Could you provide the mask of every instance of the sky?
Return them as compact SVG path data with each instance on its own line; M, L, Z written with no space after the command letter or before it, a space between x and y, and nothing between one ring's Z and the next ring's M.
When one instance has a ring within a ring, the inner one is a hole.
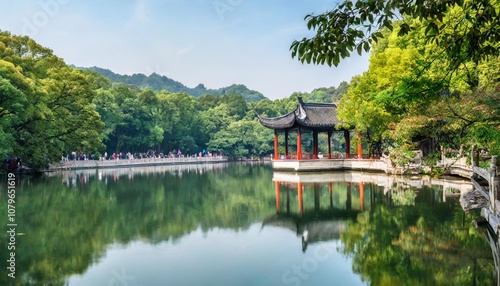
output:
M0 0L0 29L19 35L28 35L40 44L53 50L54 54L64 59L66 63L81 67L99 66L120 74L156 73L180 82L189 87L194 87L201 83L208 88L216 89L234 84L243 84L271 99L286 98L294 92L311 92L314 88L336 86L367 70L368 64L368 55L353 55L336 67L300 63L297 59L292 59L289 49L292 42L314 34L307 29L304 17L309 14L319 14L332 9L337 1L330 0L113 0Z

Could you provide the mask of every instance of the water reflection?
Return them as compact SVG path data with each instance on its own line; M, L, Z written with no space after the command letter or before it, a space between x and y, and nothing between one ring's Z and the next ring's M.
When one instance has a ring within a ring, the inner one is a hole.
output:
M399 177L389 177L366 173L299 174L291 173L274 173L273 179L275 192L276 214L266 218L263 223L263 227L275 227L290 230L302 240L302 251L306 252L309 245L321 242L340 240L342 252L352 258L354 271L360 274L363 280L375 285L489 285L496 279L492 275L493 263L484 240L471 223L472 216L466 216L456 202L461 193L469 191L471 187L469 182L453 179L437 179L425 178L421 180Z
M458 204L456 195L468 188L467 184L450 180L415 180L360 173L305 174L274 173L268 164L230 164L225 164L72 171L49 174L41 178L22 178L17 183L17 216L19 231L27 234L18 238L17 259L18 285L119 285L117 276L133 277L126 285L379 285L383 284L414 285L484 285L492 282L493 262L488 244L476 231ZM10 285L4 267L0 272L0 285ZM0 260L7 261L7 253L0 250ZM1 185L0 196L6 197L5 186ZM6 232L1 232L0 241L6 241ZM0 213L6 213L6 206L1 204Z
M303 174L302 180L296 183L292 181L284 182L275 180L276 214L267 218L263 222L263 227L269 226L280 227L293 231L296 235L301 237L302 243L302 252L306 251L308 244L325 241L336 240L340 238L340 233L344 231L348 220L354 220L359 213L365 210L364 191L364 183L358 183L358 189L352 187L351 182L327 182L319 183L304 181L305 177ZM357 192L356 207L352 205L352 192ZM293 207L291 193L296 194L296 207ZM370 189L368 193L372 194L371 185L369 185ZM306 203L304 207L304 192L306 199Z
M121 178L129 180L133 180L135 176L160 176L169 175L181 178L185 173L190 174L202 175L208 172L217 172L227 167L229 163L224 163L210 164L189 164L177 165L155 166L151 166L136 168L110 168L96 169L70 170L60 171L47 173L47 177L55 177L62 178L62 182L66 184L69 187L75 187L80 184L85 184L91 181L91 179L95 179L106 184L111 180L115 182ZM248 165L257 165L263 163L255 162L249 162Z

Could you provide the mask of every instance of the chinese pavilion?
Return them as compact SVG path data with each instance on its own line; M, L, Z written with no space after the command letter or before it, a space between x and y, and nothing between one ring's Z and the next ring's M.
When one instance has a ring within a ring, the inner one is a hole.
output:
M318 142L318 134L323 132L328 134L328 159L332 159L331 144L331 140L332 132L340 130L344 132L345 142L345 158L350 158L350 133L348 129L337 127L341 123L337 116L337 108L335 104L317 103L307 103L303 102L302 98L298 96L298 105L294 110L287 114L279 117L271 118L265 118L258 116L261 124L266 127L274 130L274 153L273 160L280 160L278 148L279 148L278 133L285 133L285 159L291 158L289 153L288 138L290 132L297 132L297 151L296 160L303 160L302 139L302 132L312 132L313 136L313 142L312 159L319 159ZM357 157L362 159L362 149L361 140L358 140L358 152Z

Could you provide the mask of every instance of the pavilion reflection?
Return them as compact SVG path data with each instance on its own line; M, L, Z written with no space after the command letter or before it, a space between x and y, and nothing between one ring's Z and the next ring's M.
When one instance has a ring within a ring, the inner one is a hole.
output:
M299 173L301 174L275 172L273 177L276 203L276 214L267 218L263 222L263 227L271 226L289 229L302 239L302 251L306 251L308 244L339 239L341 234L345 229L349 221L354 221L359 213L369 210L373 207L377 194L383 194L383 188L375 183L349 180L334 175Z

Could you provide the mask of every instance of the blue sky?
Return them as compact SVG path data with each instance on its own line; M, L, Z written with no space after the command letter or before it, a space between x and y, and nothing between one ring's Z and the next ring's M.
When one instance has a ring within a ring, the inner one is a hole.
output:
M88 0L0 0L0 29L17 34L28 35L42 45L50 48L69 64L85 67L98 66L122 74L144 73L149 74L154 72L172 78L192 88L202 82L207 88L218 88L237 83L261 92L270 99L289 97L294 91L309 92L318 87L338 86L341 81L347 81L366 70L368 65L368 55L354 56L343 61L339 67L332 67L303 64L292 58L289 49L292 41L311 34L306 27L304 16L311 13L317 14L331 9L336 3L332 0L137 0L106 1Z

